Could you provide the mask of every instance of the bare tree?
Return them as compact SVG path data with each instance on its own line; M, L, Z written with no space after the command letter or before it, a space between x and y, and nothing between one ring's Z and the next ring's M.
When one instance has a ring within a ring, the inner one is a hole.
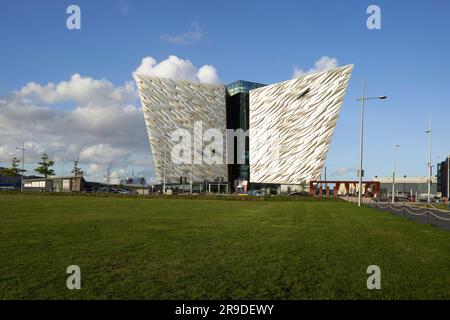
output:
M112 173L111 175L112 165L113 165L112 161L110 162L109 162L105 170L105 176L108 187L110 185L111 177Z

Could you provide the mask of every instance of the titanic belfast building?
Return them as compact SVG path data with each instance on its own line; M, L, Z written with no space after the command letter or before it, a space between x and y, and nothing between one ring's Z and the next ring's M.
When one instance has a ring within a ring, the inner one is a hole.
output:
M168 79L135 74L135 79L138 88L157 178L165 186L190 184L191 190L204 190L212 185L228 191L242 185L258 189L258 186L290 186L288 190L296 190L296 186L304 185L319 178L327 155L353 66L349 65L326 71L305 75L286 81L269 85L239 80L227 85L198 83L193 81ZM181 146L189 150L189 162L174 162L171 156L174 149L179 150ZM201 161L211 141L215 141L215 147L210 152L224 161ZM211 138L208 133L210 128L223 133L223 139ZM185 135L179 139L172 133L180 129L192 135L187 139ZM237 132L246 134L242 137L238 137Z

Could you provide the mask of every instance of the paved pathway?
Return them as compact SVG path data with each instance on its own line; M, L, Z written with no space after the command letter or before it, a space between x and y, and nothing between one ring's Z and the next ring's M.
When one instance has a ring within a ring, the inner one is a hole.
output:
M439 209L422 207L417 207L409 205L410 204L397 203L393 205L389 202L373 202L367 205L371 207L390 212L394 214L408 218L419 223L427 224L431 224L438 227L443 228L450 231L450 211L443 210Z

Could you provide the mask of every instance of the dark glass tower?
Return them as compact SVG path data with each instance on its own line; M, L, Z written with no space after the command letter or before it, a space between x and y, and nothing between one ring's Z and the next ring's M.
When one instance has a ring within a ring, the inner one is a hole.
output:
M226 84L227 92L226 110L227 114L227 128L235 130L238 129L242 129L245 133L249 128L249 92L250 90L265 86L265 84L256 83L242 80L239 80L227 85ZM249 181L249 143L247 138L245 142L245 149L244 154L245 160L245 164L237 164L237 140L235 137L234 148L234 164L228 164L228 180L233 188L235 180L241 179Z

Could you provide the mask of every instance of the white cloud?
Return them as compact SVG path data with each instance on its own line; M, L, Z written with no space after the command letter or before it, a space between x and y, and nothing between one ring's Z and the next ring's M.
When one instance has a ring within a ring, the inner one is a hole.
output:
M307 71L300 69L296 66L294 67L294 71L292 77L293 78L306 75L309 74L325 71L338 67L339 65L337 58L331 58L327 56L322 56L315 62L314 67L310 69Z
M218 83L219 81L217 71L215 67L211 65L204 65L199 69L197 73L197 77L200 82L209 83Z
M96 79L75 73L68 79L59 82L43 84L31 82L5 96L0 97L0 166L10 165L12 157L21 158L21 152L15 148L25 143L25 167L29 174L33 174L42 153L47 152L50 158L56 162L54 169L58 176L61 172L62 162L66 174L70 172L74 161L79 156L81 168L87 173L87 179L91 181L105 181L105 171L109 163L113 164L114 178L123 177L133 171L138 175L145 175L148 181L154 180L153 164L144 120L134 82L128 81L118 86L105 79ZM198 68L189 61L174 56L170 56L159 63L152 57L145 57L135 72L156 76L205 82L219 82L216 68L210 65L204 65Z
M107 144L99 143L101 144L91 145L83 149L80 153L79 157L85 161L91 162L97 164L101 164L105 165L110 163L114 159L120 159L126 157L127 151L122 148L118 148Z
M111 100L116 102L131 101L136 98L136 93L133 82L127 82L122 86L116 87L110 82L104 79L98 80L88 77L83 77L77 73L72 75L70 81L62 81L57 84L53 83L42 85L31 82L26 85L14 94L20 97L26 97L38 102L44 102L50 104L67 101L73 101L81 103L85 103L89 102Z
M177 57L178 56L170 55L167 59L162 61L158 63L153 57L147 57L143 58L140 66L136 69L135 73L138 74L175 79L191 80L195 80L196 76L197 69L189 60L185 60Z
M191 44L200 40L204 35L204 34L200 26L197 22L195 22L191 24L191 28L189 31L176 35L166 35L168 34L161 35L161 40L168 43L175 44Z
M338 168L331 173L333 177L334 176L344 176L350 173L356 172L356 169L345 167L342 167Z
M211 65L204 65L198 69L190 60L180 58L174 55L170 55L167 59L163 60L158 63L153 57L147 57L143 58L139 67L135 70L134 74L140 74L150 76L161 77L180 80L187 80L210 83L218 83L220 80L216 68Z
M56 161L55 171L59 176L61 163L64 158L66 174L70 172L73 160L79 156L82 168L87 172L89 180L104 181L103 172L106 163L113 162L116 167L124 169L132 168L139 173L147 176L148 180L153 179L153 167L136 165L136 159L141 159L142 163L151 161L151 157L142 112L138 105L137 95L134 85L131 81L117 87L107 80L84 77L75 73L69 80L45 84L30 83L0 99L0 140L2 144L0 151L0 165L9 165L12 157L22 155L15 148L25 142L26 167L31 175L42 153L47 152L52 160ZM71 104L70 109L64 104Z

